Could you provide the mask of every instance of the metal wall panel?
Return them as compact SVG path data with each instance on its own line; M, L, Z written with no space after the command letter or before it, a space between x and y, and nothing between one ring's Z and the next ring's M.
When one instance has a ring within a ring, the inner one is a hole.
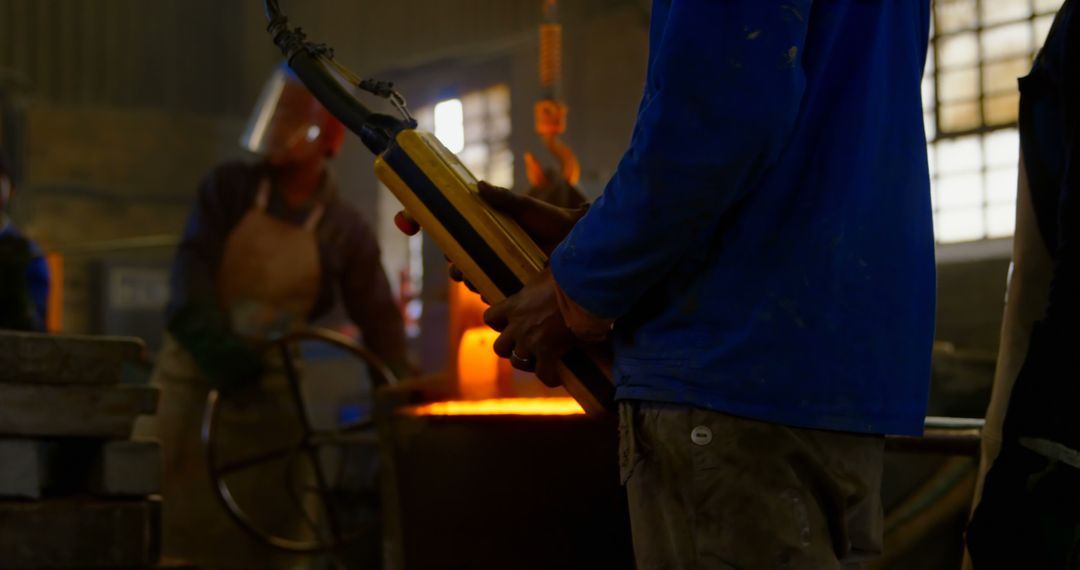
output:
M34 97L55 103L152 107L213 114L243 114L277 55L267 37L259 0L0 0L0 69L27 79ZM335 45L341 58L364 74L505 47L508 40L532 33L540 17L540 0L322 0L283 2L284 9L317 40Z
M247 85L235 78L241 77L247 55L242 41L247 3L238 1L120 0L0 0L0 64L6 73L26 80L31 95L38 99L57 103L114 106L163 107L176 110L212 113L237 113L247 105Z

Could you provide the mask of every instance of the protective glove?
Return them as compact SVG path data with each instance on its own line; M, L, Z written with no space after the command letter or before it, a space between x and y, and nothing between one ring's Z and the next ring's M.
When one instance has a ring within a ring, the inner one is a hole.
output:
M260 352L249 342L232 332L224 314L214 303L193 303L193 304L178 310L167 327L179 343L189 351L199 368L215 387L230 390L257 385L262 375L264 366Z

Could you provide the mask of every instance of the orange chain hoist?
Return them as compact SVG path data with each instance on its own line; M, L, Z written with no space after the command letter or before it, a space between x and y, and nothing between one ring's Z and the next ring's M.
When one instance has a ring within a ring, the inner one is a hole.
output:
M557 0L543 0L543 18L539 28L539 77L542 97L536 103L534 109L536 131L547 149L556 157L560 164L559 174L571 186L576 186L580 180L581 170L579 161L574 153L559 137L566 132L568 107L561 100L563 43L562 24L558 21ZM527 152L525 158L527 178L533 187L545 186L552 182L534 155Z

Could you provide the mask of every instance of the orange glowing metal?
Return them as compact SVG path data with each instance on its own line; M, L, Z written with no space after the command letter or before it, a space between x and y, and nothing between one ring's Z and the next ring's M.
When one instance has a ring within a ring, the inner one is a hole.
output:
M493 350L493 345L499 333L485 326L466 328L460 340L457 367L459 387L462 396L473 399L492 398L499 395L499 358Z
M475 323L471 323L466 326L476 326L483 325L482 315L488 307L488 304L483 301L481 295L472 291L462 282L457 282L452 284L455 289L454 293L458 302L459 310L464 314L475 316Z
M479 400L454 400L437 402L408 408L407 413L420 416L557 416L583 415L585 410L572 398L564 397L510 398Z

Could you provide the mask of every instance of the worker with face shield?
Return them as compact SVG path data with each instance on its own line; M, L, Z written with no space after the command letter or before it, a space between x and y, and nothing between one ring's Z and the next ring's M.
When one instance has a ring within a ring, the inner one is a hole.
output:
M163 392L158 417L164 460L163 505L165 555L183 558L206 568L273 568L294 566L296 558L273 552L243 532L227 515L214 496L200 439L200 428L207 391L217 387L222 392L218 452L222 458L248 457L298 441L298 426L280 359L258 347L327 314L338 300L362 333L365 344L399 376L408 369L402 319L389 287L374 234L359 212L338 197L335 178L327 164L341 149L345 130L282 64L267 83L240 143L260 157L254 164L230 162L217 167L203 181L174 260L167 316L167 339L154 375ZM230 475L230 487L238 502L264 530L282 536L296 536L305 529L301 512L289 500L283 480L298 480L296 460Z
M46 323L46 312L50 281L49 269L43 254L38 245L24 236L9 218L9 210L15 194L15 188L12 173L0 150L0 329L31 331L44 331Z

